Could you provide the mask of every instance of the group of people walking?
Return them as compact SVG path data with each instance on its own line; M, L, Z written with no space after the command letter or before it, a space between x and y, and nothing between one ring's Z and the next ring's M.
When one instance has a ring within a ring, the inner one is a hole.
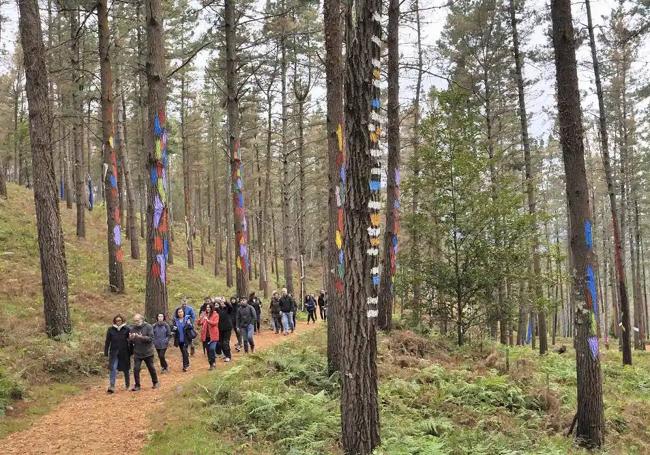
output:
M234 329L237 341L235 348L238 353L243 348L245 353L255 351L255 334L261 330L262 312L262 301L252 292L248 298L232 297L229 301L222 297L206 297L199 310L198 317L186 298L182 298L180 306L175 309L171 323L163 313L158 314L153 325L147 323L141 314L133 315L133 324L129 325L122 315L116 315L106 333L104 355L108 358L109 380L108 394L115 393L118 372L123 372L125 389L136 392L141 389L140 373L143 362L150 375L154 390L161 384L153 359L157 354L161 375L170 372L166 354L172 338L174 346L180 349L183 373L190 369L190 359L195 353L194 343L200 339L202 349L208 360L209 370L215 369L218 356L222 356L224 362L231 362L230 340ZM281 293L273 292L269 309L271 326L277 335L281 330L285 336L295 331L297 307L296 302L286 289L282 289ZM315 309L318 303L321 319L326 320L326 293L322 290L317 301L311 293L305 299L305 308L308 313L308 321L316 322ZM133 357L133 387L130 382L131 357Z

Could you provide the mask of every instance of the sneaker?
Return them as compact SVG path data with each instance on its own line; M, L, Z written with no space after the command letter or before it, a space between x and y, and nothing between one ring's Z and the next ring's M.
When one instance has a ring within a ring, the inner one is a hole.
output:
M187 368L185 367L183 367L182 371L185 372L187 372Z
M215 369L215 365L214 364L210 364L209 366L209 370L213 370Z
M158 382L154 383L152 388L154 389L158 389L160 388L160 384L161 383Z
M139 390L141 389L140 386L135 386L130 390L133 392L141 391Z
M113 394L115 391L113 386L111 386L107 389L107 393L109 394Z
M235 347L236 351L237 352L241 352L241 348L237 346Z
M231 361L231 359L229 358L225 358L224 361L225 362L227 363Z

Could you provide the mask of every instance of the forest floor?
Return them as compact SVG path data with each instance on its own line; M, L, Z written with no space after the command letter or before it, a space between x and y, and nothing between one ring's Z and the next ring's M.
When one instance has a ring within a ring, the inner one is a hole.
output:
M174 408L183 405L182 393L191 381L202 376L210 376L213 380L243 358L244 354L233 351L233 362L226 364L219 359L216 370L208 371L207 359L197 347L195 356L191 357L191 368L186 372L182 372L179 350L170 347L168 357L170 365L170 373L159 376L161 388L157 390L151 389L151 381L145 367L141 373L142 390L137 392L126 391L122 386L124 377L118 377L116 394L106 394L107 379L97 380L83 392L66 400L52 410L33 422L29 428L10 434L0 441L3 455L59 455L75 453L98 454L130 452L136 454L144 448L152 431L151 424L156 416L164 415ZM262 352L270 347L293 338L276 334L265 328L256 339L256 353ZM300 321L297 332L311 331L315 326L308 326ZM253 358L256 354L248 354Z
M379 334L378 370L382 444L375 455L453 455L588 454L566 435L575 411L576 398L575 354L568 339L557 340L568 348L564 354L550 352L542 358L528 346L505 348L487 340L457 347L452 340L438 335L421 335L405 330L395 330L389 335ZM152 435L144 455L326 455L342 455L340 444L340 390L337 375L329 376L327 372L325 330L319 329L268 350L255 359L245 359L220 376L205 376L189 384L177 398L185 406L176 406L167 413L155 416ZM620 353L611 349L602 351L606 428L606 446L599 454L641 455L650 453L650 374L650 354L634 351L634 366L622 367Z
M74 333L52 340L44 336L40 265L36 232L33 193L28 189L8 184L9 200L0 199L0 318L3 322L0 326L0 438L28 427L63 401L80 396L106 372L103 348L105 332L116 313L121 313L130 321L134 313L143 311L145 287L145 247L143 239L139 238L141 259L130 259L130 241L126 239L123 245L125 254L124 267L126 290L125 294L117 295L108 292L105 207L97 204L92 212L86 212L86 239L77 239L75 233L75 209L67 209L64 202L60 203L69 281L69 301ZM188 269L180 238L174 246L175 262L170 267L169 306L174 309L182 296L189 296L191 305L197 308L205 295L222 295L228 297L235 292L225 284L225 265L221 263L221 276L214 277L214 243L207 246L205 265L200 264L200 240L195 241L195 269ZM320 289L320 268L307 269L307 289ZM250 282L251 291L256 290L257 280Z

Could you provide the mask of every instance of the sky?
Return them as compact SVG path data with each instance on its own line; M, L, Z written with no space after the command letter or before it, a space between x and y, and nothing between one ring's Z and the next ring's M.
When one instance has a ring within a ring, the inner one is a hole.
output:
M529 80L540 80L527 89L526 95L531 135L538 138L546 138L552 128L552 113L555 107L554 92L554 68L552 63L540 65L527 60L524 66L524 77ZM442 4L444 0L420 0L420 7L425 9L422 22L423 44L425 48L434 48L444 28L447 14L446 9L429 9L433 6ZM593 80L588 42L584 42L578 51L580 87L583 94L583 110L586 116L595 115L597 107L593 84ZM8 23L3 24L0 48L5 51L0 57L0 73L7 71L17 37L17 7L13 0L1 7L0 14L8 19ZM412 27L405 25L400 30L400 45L402 58L412 59L414 55L415 32ZM616 6L618 0L592 0L592 15L596 27L605 23L604 17ZM526 46L528 50L534 47L548 45L549 23L543 21L533 29L530 41ZM411 71L401 74L400 97L404 104L413 99L413 91L415 73ZM573 8L574 23L579 27L583 27L586 22L586 14L583 2L575 2ZM650 69L650 56L644 61L637 62L632 69L632 75L646 75ZM425 89L435 86L441 88L446 86L447 82L431 75L424 75L423 84ZM545 16L549 7L546 0L529 0L529 5ZM650 55L650 40L647 39L640 52L641 60ZM324 97L324 86L314 91L316 102ZM197 65L200 69L207 59L207 54L197 56ZM427 62L435 68L437 62Z

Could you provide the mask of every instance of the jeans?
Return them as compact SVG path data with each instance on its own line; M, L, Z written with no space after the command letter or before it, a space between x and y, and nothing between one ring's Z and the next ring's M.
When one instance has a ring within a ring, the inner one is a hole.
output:
M308 320L307 322L308 324L310 320L314 322L315 324L316 320L316 314L315 309L311 309L313 310L308 310Z
M261 323L261 314L258 314L257 317L255 324L255 331L256 333L260 331Z
M216 354L218 346L218 341L207 341L202 344L204 348L207 352L208 360L210 365L214 365L216 362Z
M250 324L244 327L240 327L240 333L242 334L244 346L244 350L247 354L250 346L252 351L254 352L255 343L254 342L254 324Z
M287 334L290 329L293 333L294 327L294 325L293 312L282 312L282 323L283 329L285 334Z
M110 362L109 383L111 388L114 388L115 386L117 375L118 369L117 371L119 359L117 355L110 358ZM125 386L128 388L130 385L130 374L129 370L124 371Z
M231 359L230 341L231 335L231 329L226 330L220 330L219 333L220 337L219 342L219 347L225 358Z
M163 370L167 370L168 368L168 364L165 357L166 352L167 348L162 348L164 349L156 349L160 363L160 365Z
M152 381L154 385L158 383L158 379L156 370L154 366L154 355L143 358L134 357L134 372L135 386L138 387L140 386L140 375L141 363L144 361L151 377Z
M276 334L280 332L282 329L282 318L281 314L277 313L279 314L273 314L272 317L272 322L273 328Z
M182 356L182 361L184 370L190 366L188 349L188 345L184 342L179 342L179 348L181 352Z
M241 347L242 345L242 336L241 329L237 328L235 328L235 330L237 341L237 347Z

